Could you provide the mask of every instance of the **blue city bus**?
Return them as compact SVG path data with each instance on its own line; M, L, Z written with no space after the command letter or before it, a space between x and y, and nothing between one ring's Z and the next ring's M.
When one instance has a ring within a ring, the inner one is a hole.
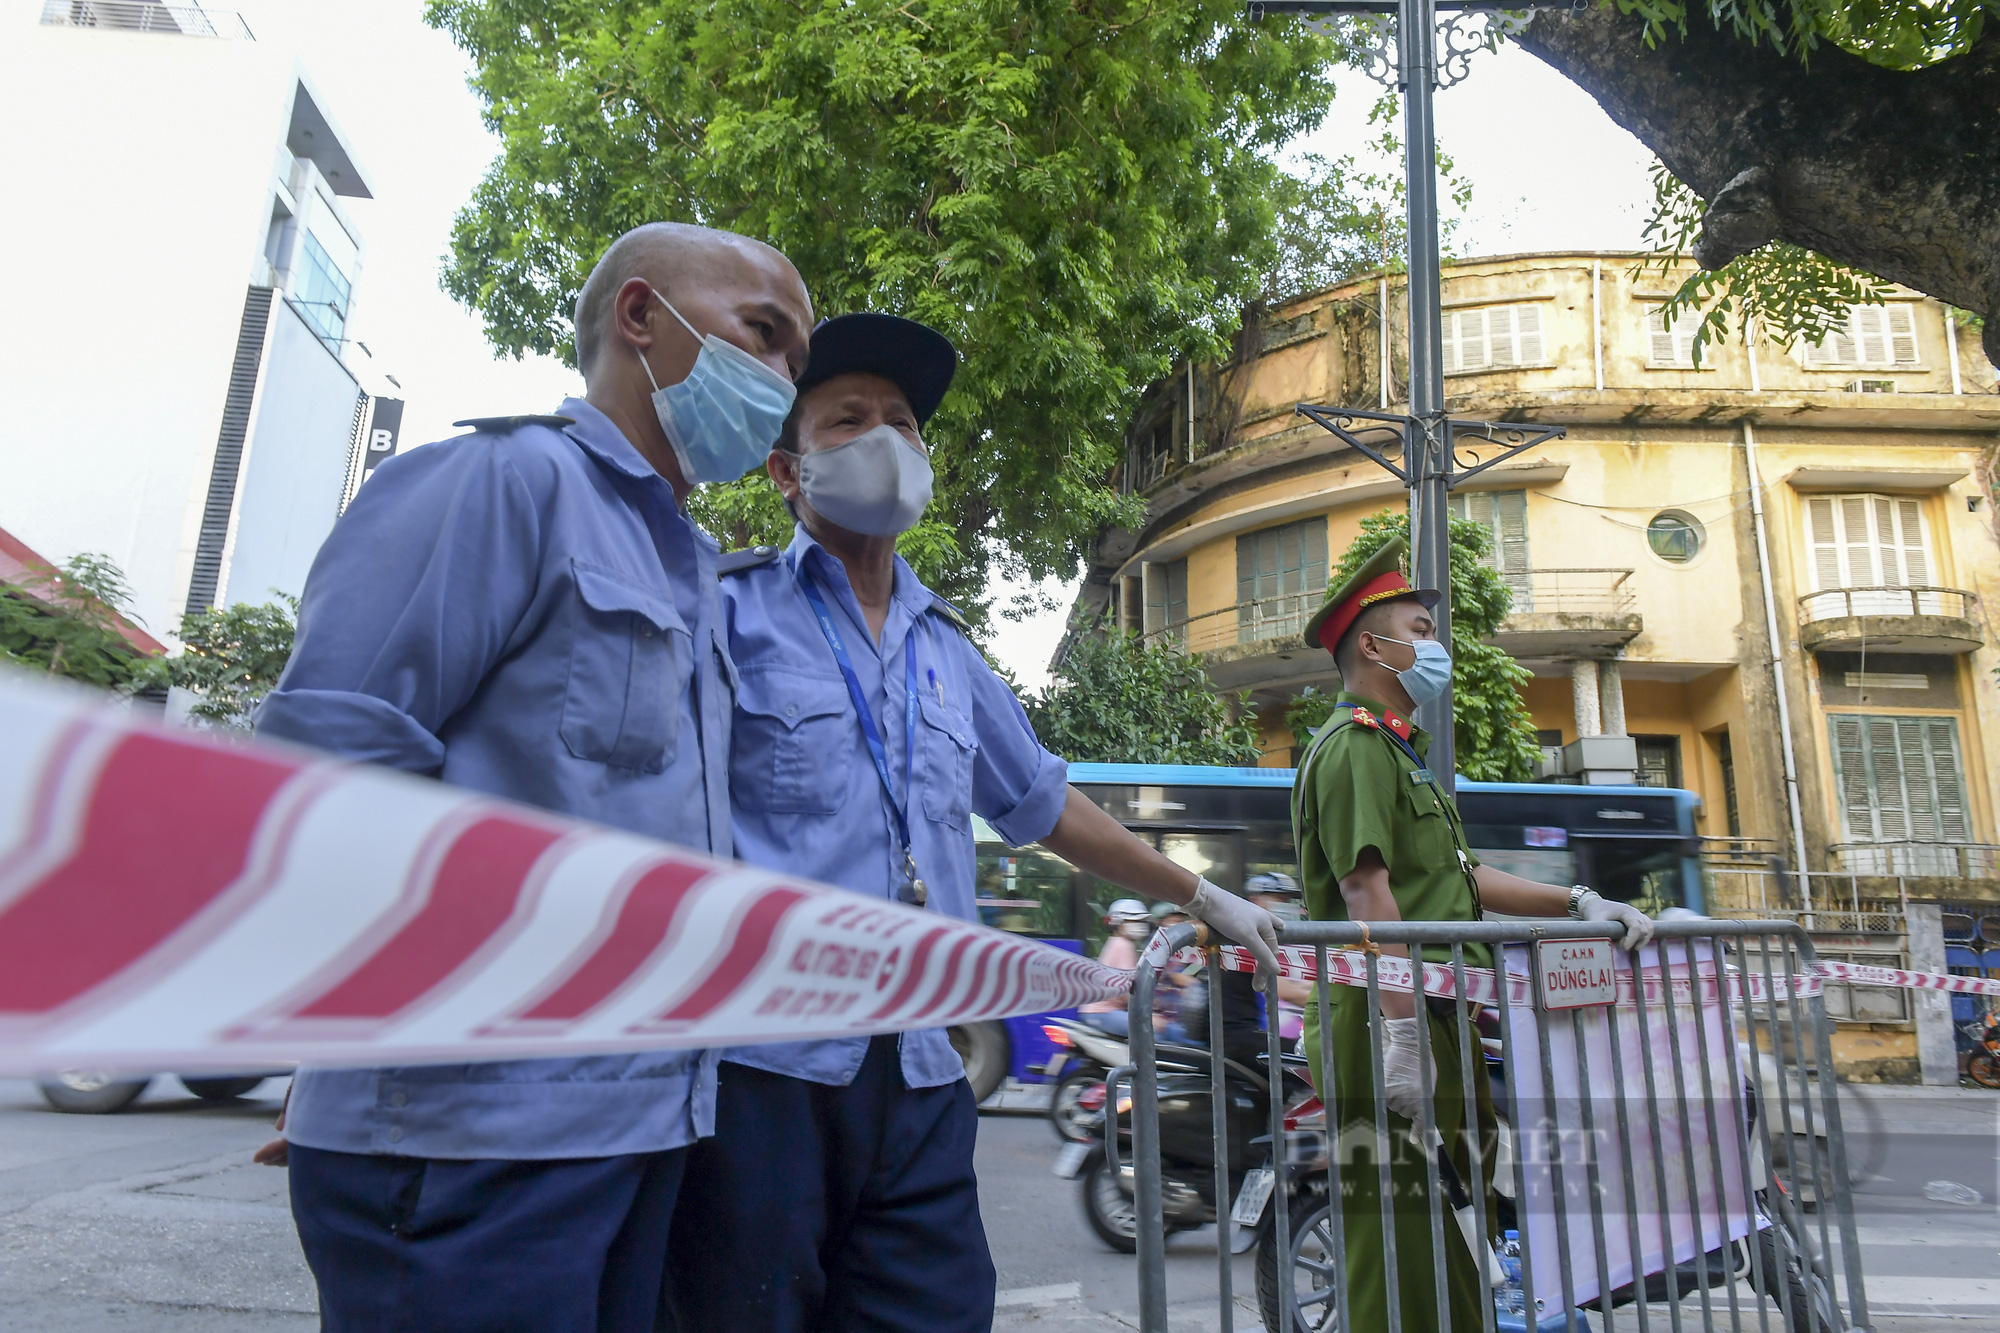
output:
M1704 910L1695 819L1701 799L1690 791L1647 787L1461 782L1456 797L1469 839L1483 861L1519 875L1560 885L1582 882L1652 913L1675 905ZM1250 875L1274 871L1298 874L1289 813L1294 771L1289 769L1074 763L1069 781L1122 824L1177 863L1227 888L1238 889ZM1125 892L1083 873L1039 846L1012 848L977 819L977 903L982 922L1094 957L1106 938L1104 913ZM1042 1082L1038 1069L1054 1051L1042 1029L1044 1014L955 1028L951 1034L981 1100L1008 1074L1024 1082Z

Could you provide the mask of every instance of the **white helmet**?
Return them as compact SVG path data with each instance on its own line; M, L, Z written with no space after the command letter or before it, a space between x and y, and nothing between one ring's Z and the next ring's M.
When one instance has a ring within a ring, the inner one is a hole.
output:
M1246 881L1243 892L1247 896L1260 895L1290 897L1301 897L1297 882L1292 876L1279 872L1254 874Z
M1150 923L1151 917L1146 905L1139 900L1127 898L1114 901L1108 908L1105 919L1107 925L1114 929L1133 923Z

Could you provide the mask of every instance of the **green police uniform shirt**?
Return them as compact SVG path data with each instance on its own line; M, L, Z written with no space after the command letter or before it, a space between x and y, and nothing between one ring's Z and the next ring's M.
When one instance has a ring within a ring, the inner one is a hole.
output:
M1479 915L1467 873L1480 862L1464 844L1455 811L1397 744L1378 727L1348 720L1345 708L1328 721L1334 732L1316 741L1301 773L1295 809L1302 882L1308 916L1319 921L1350 919L1338 881L1356 867L1363 848L1374 846L1387 867L1393 896L1405 921L1474 921ZM1378 720L1386 711L1370 699L1342 690L1336 702L1359 707ZM1466 966L1491 966L1487 945L1466 945ZM1427 756L1430 734L1412 725L1408 741L1419 756ZM1422 951L1428 960L1450 962L1449 945L1430 945Z

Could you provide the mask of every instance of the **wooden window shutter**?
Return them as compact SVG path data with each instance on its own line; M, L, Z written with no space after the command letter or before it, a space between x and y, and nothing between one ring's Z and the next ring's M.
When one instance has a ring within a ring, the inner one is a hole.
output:
M1862 719L1849 715L1833 715L1829 717L1845 841L1874 842L1877 837L1869 794L1869 780L1862 733Z
M1536 304L1527 304L1514 307L1515 357L1513 364L1525 366L1540 365L1544 358L1542 325L1540 315L1540 306Z
M1875 542L1878 566L1881 571L1881 583L1886 586L1902 586L1908 581L1904 578L1901 546L1896 530L1896 513L1894 503L1883 497L1864 497L1873 509Z
M1458 370L1480 369L1490 365L1491 359L1487 344L1488 311L1476 309L1458 312L1459 328L1459 351Z
M1887 310L1880 306L1855 307L1852 316L1852 326L1859 353L1853 360L1855 364L1874 366L1891 364L1888 342Z
M1913 306L1907 303L1899 303L1886 307L1891 351L1891 363L1898 365L1911 365L1919 362Z
M1525 490L1491 493L1496 522L1497 565L1503 572L1524 574L1529 570L1527 525L1525 519Z
M1456 372L1460 367L1459 324L1459 311L1445 311L1441 319L1442 342L1442 369L1444 373Z
M1485 311L1489 344L1488 363L1497 368L1509 367L1516 364L1515 346L1516 336L1515 322L1519 310L1515 307L1496 307Z
M1870 779L1868 791L1873 796L1877 839L1883 841L1906 841L1911 837L1902 753L1897 743L1897 719L1883 717L1862 718Z
M1878 583L1872 558L1873 546L1869 533L1867 496L1853 495L1839 497L1839 518L1842 531L1843 578L1841 586L1850 587L1874 586Z
M1855 329L1857 310L1851 306L1846 324L1835 329L1832 340L1834 347L1834 365L1852 365L1857 363L1858 356Z
M1257 565L1258 547L1261 534L1240 535L1237 542L1237 575L1238 587L1237 600L1240 605L1253 601L1257 595Z
M1304 556L1305 590L1309 592L1323 591L1327 585L1328 573L1327 522L1323 517L1302 521Z
M1938 840L1950 842L1968 841L1971 837L1971 826L1965 802L1955 720L1948 718L1908 719L1908 724L1923 731L1932 769Z
M1912 841L1933 842L1940 840L1937 800L1938 793L1928 745L1928 727L1923 719L1900 718L1895 721L1899 765L1905 777L1908 836Z
M1843 587L1837 531L1835 524L1834 501L1831 497L1815 497L1808 501L1809 532L1812 546L1815 591Z
M1934 578L1925 539L1921 502L1915 499L1899 499L1894 502L1897 513L1901 550L1906 584L1922 586L1930 585Z
M1665 317L1664 307L1656 306L1649 309L1647 319L1651 350L1650 358L1653 363L1659 365L1674 365L1679 363L1673 329L1668 326Z

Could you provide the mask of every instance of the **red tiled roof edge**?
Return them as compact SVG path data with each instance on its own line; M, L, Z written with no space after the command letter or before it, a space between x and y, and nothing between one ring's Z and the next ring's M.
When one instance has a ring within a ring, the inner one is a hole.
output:
M33 565L50 566L50 562L4 529L0 529L0 583L17 584L21 575ZM164 645L140 628L121 616L118 625L119 634L136 650L149 655L163 654L167 651Z

